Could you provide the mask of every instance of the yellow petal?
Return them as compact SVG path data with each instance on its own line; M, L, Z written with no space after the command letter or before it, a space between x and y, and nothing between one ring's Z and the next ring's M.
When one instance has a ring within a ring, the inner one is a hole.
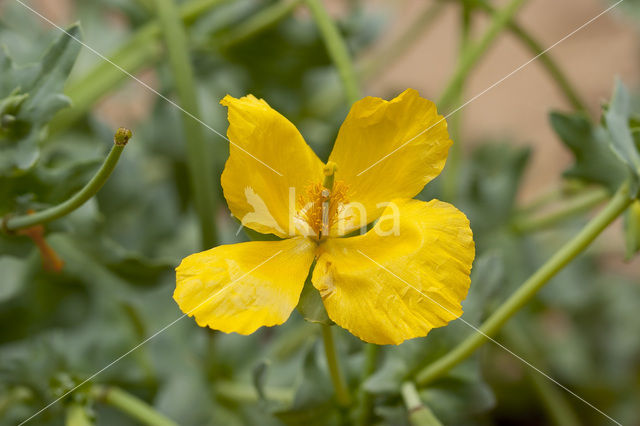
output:
M461 303L466 296L470 282L469 276L475 253L475 248L469 223L464 214L449 204L435 200L428 203L416 200L399 200L385 210L379 222L365 235L348 238L329 239L320 246L320 255L311 280L321 294L328 314L333 321L365 341L378 344L399 344L405 340L426 335L433 328L445 325L462 314Z
M281 237L286 237L294 234L291 224L293 214L288 209L295 209L296 196L303 193L309 184L322 181L322 163L311 149L293 124L269 106L266 102L251 95L238 99L227 95L220 103L228 107L229 128L227 134L231 142L230 155L222 175L222 187L231 212L237 218L245 225L261 233L272 233Z
M418 194L426 184L440 173L444 166L449 148L452 142L449 138L446 121L437 113L435 103L420 97L416 90L408 89L394 99L389 101L373 97L367 97L355 103L341 127L329 159L337 164L336 180L344 181L349 187L348 200L363 204L366 214L359 209L353 209L345 214L352 222L346 232L361 227L361 221L369 223L378 218L384 208L380 203L388 202L396 198L411 198Z
M299 237L280 241L259 241L219 246L209 250L191 255L184 259L176 270L177 285L173 296L182 311L190 316L194 316L199 326L205 326L228 333L250 334L260 327L277 325L285 322L297 304L314 255L315 244L305 238Z

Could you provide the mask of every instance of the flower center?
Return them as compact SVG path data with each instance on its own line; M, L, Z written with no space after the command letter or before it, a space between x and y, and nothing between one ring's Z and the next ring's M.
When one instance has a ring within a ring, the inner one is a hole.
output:
M319 240L327 237L330 233L331 229L339 223L342 218L341 216L348 201L346 197L348 187L343 181L334 181L334 175L337 168L336 164L332 162L328 162L323 171L325 175L323 183L315 183L311 184L305 189L305 193L298 197L296 201L296 208L297 212L296 216L308 225L308 233L314 236Z

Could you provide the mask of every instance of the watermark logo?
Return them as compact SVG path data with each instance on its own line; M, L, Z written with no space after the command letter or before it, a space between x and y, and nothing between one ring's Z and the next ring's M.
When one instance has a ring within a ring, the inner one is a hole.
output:
M275 233L292 237L298 235L321 240L327 237L338 237L357 232L364 234L368 232L373 232L382 237L400 235L400 210L394 202L378 202L373 209L359 202L347 201L338 188L333 191L320 186L314 187L302 194L297 194L295 186L288 189L287 223L281 223L273 215L264 199L251 187L244 188L244 194L247 205L253 210L240 218L241 225L236 232L236 236L243 227L272 229ZM368 225L375 220L378 225L368 230Z

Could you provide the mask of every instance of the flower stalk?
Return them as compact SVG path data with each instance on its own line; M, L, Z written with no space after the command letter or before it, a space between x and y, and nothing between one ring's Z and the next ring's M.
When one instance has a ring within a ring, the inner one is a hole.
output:
M81 206L96 194L105 183L115 168L121 154L132 135L130 130L123 128L119 128L114 136L114 144L107 157L98 171L88 183L78 192L68 200L56 206L31 214L20 216L11 216L7 217L3 220L2 227L4 231L10 233L25 228L29 228L39 224L43 224L67 215Z
M339 363L334 340L332 326L325 325L321 325L324 348L331 379L334 387L338 404L343 407L351 406L351 397Z
M362 385L376 370L380 353L380 346L374 344L368 343L365 348L365 361L363 370L363 374L360 391L360 402L359 425L364 426L371 424L372 422L374 403L374 396L370 393L366 391Z
M575 237L568 242L543 265L479 327L479 332L472 334L446 355L419 371L416 377L417 384L423 386L444 375L455 366L470 356L492 336L496 334L504 324L528 302L554 276L579 254L586 249L593 240L631 204L633 200L629 194L629 186L626 182L616 193L607 206L594 217Z
M421 400L415 385L413 382L408 381L402 384L401 393L408 412L409 421L412 426L443 426L440 422L426 405L423 404Z

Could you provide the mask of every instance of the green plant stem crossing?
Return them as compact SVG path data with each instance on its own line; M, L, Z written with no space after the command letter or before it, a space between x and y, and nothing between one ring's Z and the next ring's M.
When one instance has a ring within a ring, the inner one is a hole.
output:
M601 211L572 239L568 242L543 265L478 328L478 332L472 334L446 355L419 371L416 377L416 381L419 385L423 386L440 377L470 356L477 349L485 343L520 309L557 273L580 253L612 222L634 201L629 195L629 184L624 184L617 192L605 208Z
M453 75L442 94L440 99L436 104L443 110L451 106L464 83L469 73L500 33L511 21L516 13L526 0L511 0L506 6L494 14L490 26L480 39L476 42L471 42L462 54Z

